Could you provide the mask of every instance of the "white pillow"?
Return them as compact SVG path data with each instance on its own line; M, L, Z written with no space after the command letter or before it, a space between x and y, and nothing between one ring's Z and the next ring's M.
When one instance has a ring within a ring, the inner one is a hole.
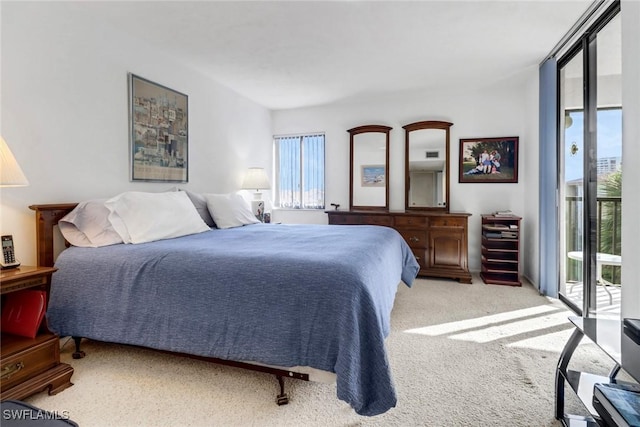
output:
M142 243L194 234L210 230L199 215L194 206L185 192L176 192L153 193L139 192L125 192L106 201L105 206L110 210L109 221L125 243Z
M70 244L80 247L97 247L123 243L123 241L119 234L115 231L108 219L110 212L105 205L105 199L98 199L81 202L69 213L58 222L59 228L64 237Z
M244 225L258 223L260 222L252 212L251 208L243 197L237 193L232 193L228 194L204 194L207 204L208 209L217 227L223 229L236 227Z
M212 218L208 209L206 200L202 194L194 193L188 190L179 190L185 192L193 204L196 209L198 213L206 224L210 227L216 227L215 223Z

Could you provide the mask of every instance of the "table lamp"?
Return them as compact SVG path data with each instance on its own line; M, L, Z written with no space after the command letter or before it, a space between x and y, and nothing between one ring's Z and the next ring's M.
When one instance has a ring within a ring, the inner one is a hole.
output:
M3 137L0 135L0 187L17 187L30 185ZM2 257L0 260L0 267L3 269L19 267L20 262L15 259L15 252L12 235L2 235Z
M253 194L254 198L251 202L252 211L260 221L263 221L265 203L262 199L262 193L259 191L265 189L270 189L270 185L269 180L264 168L254 167L248 169L242 185L242 189L251 190L256 190Z
M29 183L7 144L3 137L0 136L0 187L11 187L28 186Z

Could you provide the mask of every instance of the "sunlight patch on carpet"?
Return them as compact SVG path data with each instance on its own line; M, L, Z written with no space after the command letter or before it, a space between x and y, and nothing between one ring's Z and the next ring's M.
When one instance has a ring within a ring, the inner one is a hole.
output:
M568 325L566 311L550 305L542 305L533 307L469 319L424 327L405 330L404 333L432 336L445 336L451 339L480 343L484 343L518 337L522 338L508 345L518 347L533 346L537 345L545 347L543 340L537 344L536 340L551 332L546 330Z
M465 320L450 322L418 328L411 329L403 331L406 333L434 336L446 335L463 331L487 326L498 323L506 322L530 316L535 316L540 314L558 311L557 307L546 305L541 305L533 307L517 310L489 315Z
M565 327L560 331L552 332L548 332L513 342L507 345L507 347L543 351L550 351L554 352L558 351L558 343L567 341L574 328L567 321Z

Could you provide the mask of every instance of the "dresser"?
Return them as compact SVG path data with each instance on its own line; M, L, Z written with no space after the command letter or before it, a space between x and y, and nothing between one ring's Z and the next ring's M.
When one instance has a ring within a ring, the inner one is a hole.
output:
M354 210L344 211L334 210L327 211L329 224L340 225L374 225L387 226L395 229L401 234L412 250L414 255L420 266L419 276L423 276L456 279L462 283L471 283L472 277L468 268L468 213L448 213L437 211L382 211Z

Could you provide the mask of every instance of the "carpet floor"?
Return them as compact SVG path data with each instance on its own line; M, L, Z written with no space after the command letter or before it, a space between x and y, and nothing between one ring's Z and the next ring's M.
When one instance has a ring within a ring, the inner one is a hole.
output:
M558 357L572 330L567 318L571 314L560 302L542 296L530 285L515 287L485 285L476 275L472 285L445 280L418 279L410 289L400 284L392 315L392 330L386 342L398 397L398 406L377 417L361 417L336 397L335 384L285 380L290 403L284 406L274 404L279 385L274 376L128 346L90 341L82 343L87 356L79 360L72 359L73 340L62 339L61 360L74 368L73 386L52 397L43 392L25 400L43 409L66 413L82 427L121 426L494 426L561 426L554 418L554 376ZM589 344L576 358L607 373L606 358L588 350Z

